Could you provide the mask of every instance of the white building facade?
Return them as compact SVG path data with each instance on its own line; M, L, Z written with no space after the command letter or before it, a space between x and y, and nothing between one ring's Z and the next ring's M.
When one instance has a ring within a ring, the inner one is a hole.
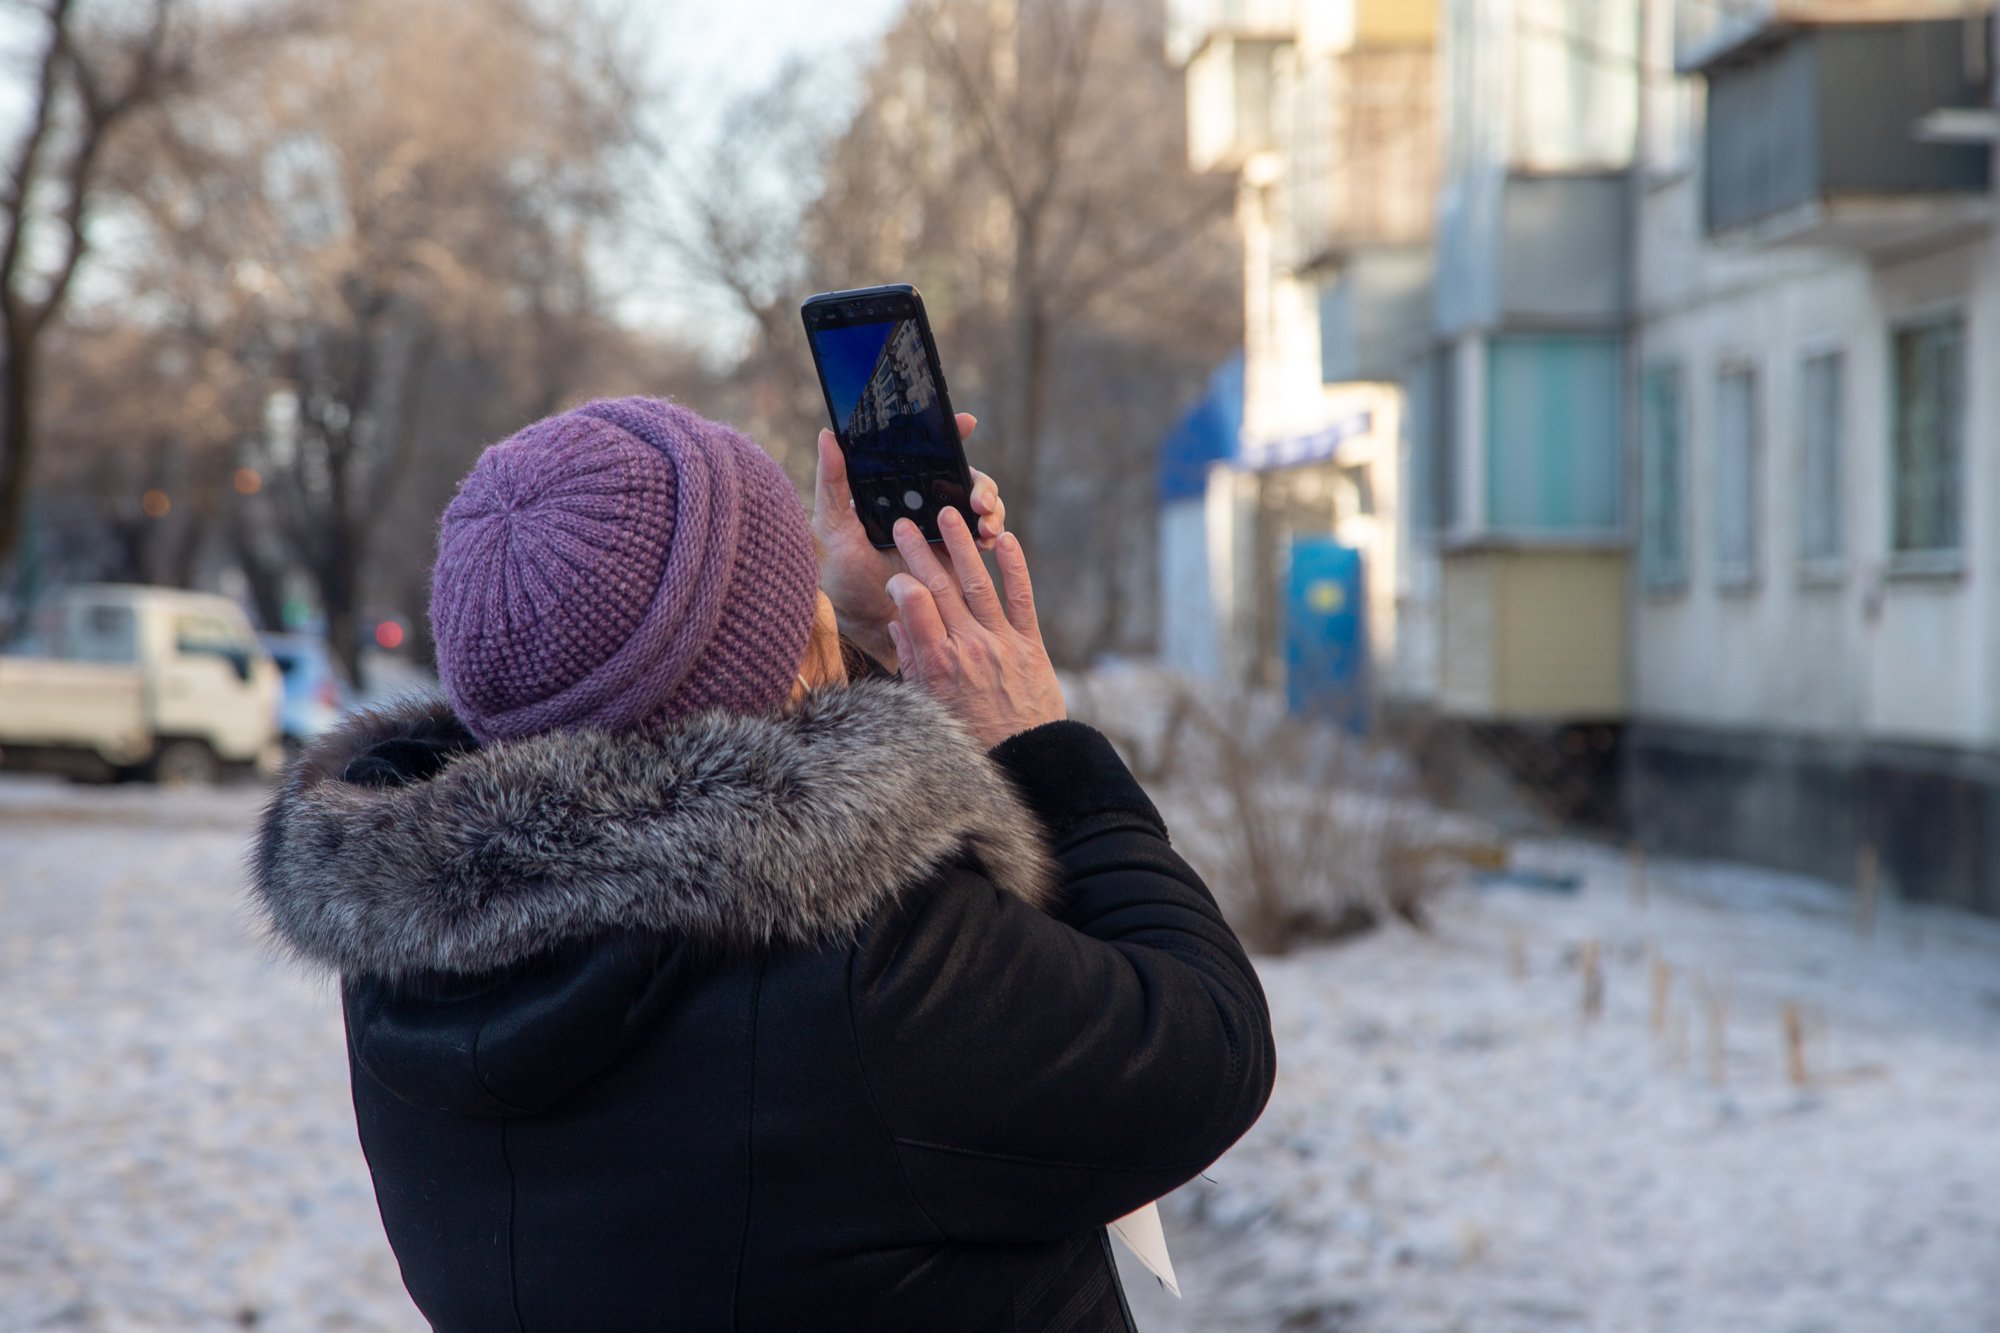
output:
M1990 0L1456 0L1380 8L1333 0L1188 0L1178 7L1197 163L1237 172L1246 259L1246 347L1240 445L1181 521L1200 537L1216 670L1242 680L1270 659L1271 533L1318 527L1368 552L1374 698L1516 750L1575 755L1592 817L1667 851L1747 858L1839 879L1877 865L1887 890L2000 910L2000 379L1979 372L2000 361L2000 229L1993 182L2000 44ZM1360 120L1361 56L1390 49L1430 63L1436 178L1422 222L1360 205L1381 195L1368 164L1397 154L1394 129ZM1370 422L1309 469L1258 462L1365 417Z
M2000 382L1978 372L2000 350L2000 259L1990 179L1991 7L1916 3L1745 4L1724 11L1702 0L1660 1L1645 17L1648 61L1679 76L1652 84L1638 200L1633 357L1638 534L1632 596L1633 677L1627 799L1642 837L1680 850L1746 856L1844 879L1869 847L1893 890L2000 906L2000 846L1985 846L1988 807L2000 807L2000 609Z
M1183 0L1171 7L1170 56L1187 69L1190 155L1196 168L1234 173L1245 262L1245 325L1240 434L1230 457L1215 464L1200 506L1182 497L1163 516L1163 566L1179 573L1162 588L1195 606L1163 607L1169 661L1240 683L1278 684L1285 672L1282 586L1293 539L1328 536L1362 555L1367 691L1374 696L1427 695L1436 657L1402 615L1412 584L1407 524L1401 521L1406 460L1402 363L1427 301L1436 160L1436 0ZM1199 598L1174 591L1199 579Z
M1470 721L1542 727L1617 723L1628 696L1624 607L1629 532L1623 457L1629 412L1625 367L1630 310L1630 175L1638 124L1637 0L1446 0L1440 47L1445 172L1437 203L1436 263L1429 356L1409 366L1416 482L1430 503L1418 518L1438 552L1439 712Z

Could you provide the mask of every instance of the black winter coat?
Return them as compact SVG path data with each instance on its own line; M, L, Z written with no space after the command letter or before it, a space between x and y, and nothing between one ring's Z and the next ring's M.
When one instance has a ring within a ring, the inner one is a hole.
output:
M784 718L707 717L659 738L562 733L481 749L440 704L355 721L305 756L265 815L255 855L256 895L276 934L301 956L341 972L358 1125L387 1233L415 1302L438 1330L1098 1330L1131 1326L1103 1227L1198 1174L1254 1123L1274 1080L1273 1038L1257 977L1205 887L1169 846L1159 815L1101 734L1069 721L1033 729L987 753L916 689L873 681L819 694Z

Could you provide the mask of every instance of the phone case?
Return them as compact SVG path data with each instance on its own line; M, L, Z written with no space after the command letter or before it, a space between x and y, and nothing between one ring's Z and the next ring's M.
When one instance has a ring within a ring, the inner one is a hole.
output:
M801 304L801 317L808 334L808 345L835 435L845 455L849 448L812 332L815 310L850 306L886 298L906 298L911 304L945 422L964 500L950 503L976 531L977 519L968 505L972 481L962 442L956 431L956 416L928 317L920 293L909 283L815 294ZM940 542L936 519L937 509L923 507L913 517L929 542ZM892 548L895 542L864 517L863 522L873 545L885 549ZM865 501L850 470L849 488L859 514L865 514Z

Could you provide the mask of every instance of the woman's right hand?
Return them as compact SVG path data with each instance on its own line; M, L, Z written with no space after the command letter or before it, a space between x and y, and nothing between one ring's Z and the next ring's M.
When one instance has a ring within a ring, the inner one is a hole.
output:
M886 591L886 579L904 567L896 551L876 550L859 520L847 477L845 457L832 431L822 428L818 436L813 530L820 549L820 585L833 604L841 631L866 653L893 672L899 668L886 628L897 612ZM1005 529L1005 506L993 477L971 467L972 488L969 504L977 518L979 547L991 551ZM956 420L962 442L969 441L977 423L972 414L960 412Z
M947 568L913 522L903 518L894 525L894 539L908 571L895 574L886 585L898 615L888 626L905 676L924 688L968 724L981 743L990 748L1020 732L1066 716L1064 700L1039 629L1026 560L1016 536L1008 532L997 542L997 558L1004 581L1004 597L980 560L976 540L957 510L946 506L938 523L952 567Z

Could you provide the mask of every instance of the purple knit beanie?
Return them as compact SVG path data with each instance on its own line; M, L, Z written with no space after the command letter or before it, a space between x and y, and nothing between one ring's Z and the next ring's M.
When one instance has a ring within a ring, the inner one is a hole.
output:
M441 681L452 707L476 736L487 743L565 728L648 729L709 709L768 712L786 700L803 657L814 614L818 573L808 517L796 491L775 461L737 432L666 401L628 398L595 402L535 423L485 451L444 513L429 605Z

